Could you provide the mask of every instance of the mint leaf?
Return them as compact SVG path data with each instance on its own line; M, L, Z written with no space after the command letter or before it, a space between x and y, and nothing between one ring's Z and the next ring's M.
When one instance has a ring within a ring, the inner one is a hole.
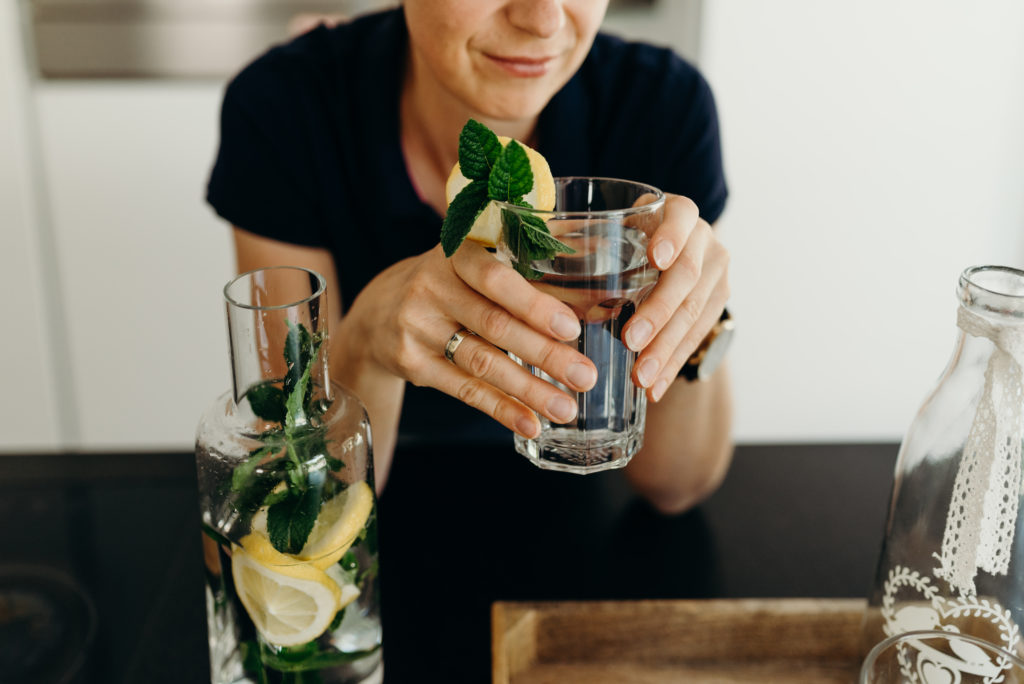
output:
M285 414L285 393L279 388L269 382L265 382L249 389L247 395L251 407L256 416L264 420L276 422L283 422Z
M232 491L241 491L249 481L256 469L265 459L276 451L278 447L270 446L266 446L252 451L246 461L235 467L232 473L232 482L231 487Z
M486 180L473 180L470 184L463 188L450 203L441 229L441 243L446 257L452 256L469 233L476 218L487 204L487 198L488 186Z
M287 336L285 342L284 354L287 366L287 373L285 377L283 391L285 396L290 398L297 383L310 362L312 354L310 350L312 343L310 332L301 324L296 324L289 320Z
M535 215L502 209L503 238L508 248L515 257L513 265L516 271L528 279L535 280L541 278L543 274L532 267L532 262L550 259L559 253L575 253L574 249L553 237L550 233L543 219ZM516 202L522 206L530 207L524 202Z
M286 487L280 491L271 491L264 499L262 505L268 507L285 500L290 497L290 492Z
M240 647L244 667L246 674L255 674L257 678L257 684L268 684L268 677L261 658L261 647L257 642L252 640L241 642Z
M496 161L488 179L488 198L508 202L519 200L533 188L534 179L528 156L520 144L512 139L502 150Z
M550 258L559 253L573 254L576 250L552 236L543 219L533 214L520 214L519 218L524 240L531 246L535 254L544 252L547 256L533 258Z
M337 612L336 615L331 624L328 628L328 631L332 632L336 630L341 624L344 618L346 607Z
M268 648L263 651L262 656L263 663L268 667L283 673L282 682L284 682L288 674L335 667L356 661L371 655L381 648L379 644L371 649L348 652L334 650L328 651L317 651L306 656L300 660L292 661L272 651ZM292 678L291 682L301 682L302 680Z
M313 528L320 506L320 494L318 489L311 487L271 506L268 510L267 524L269 537L274 548L283 553L297 554L302 550Z
M502 150L502 146L496 135L489 128L470 118L461 131L459 138L459 164L462 175L469 179L487 181L492 169Z
M310 383L313 361L317 358L322 341L322 336L312 337L302 324L294 325L290 322L285 354L291 364L291 358L296 359L295 364L289 366L288 375L285 380L285 390L288 394L285 404L286 413L284 420L286 439L292 439L298 426L307 425L310 417L309 406L313 388Z
M285 475L285 459L278 458L267 462L259 476L254 475L245 480L238 491L237 497L231 500L231 505L240 515L241 524L244 525L247 518L257 511L271 492L282 480Z

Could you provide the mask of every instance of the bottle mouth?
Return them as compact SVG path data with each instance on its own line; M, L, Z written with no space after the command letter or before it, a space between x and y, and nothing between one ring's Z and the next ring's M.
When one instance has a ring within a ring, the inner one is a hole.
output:
M229 304L244 309L266 311L286 309L308 303L321 296L326 288L326 281L319 273L305 268L294 266L273 266L254 270L241 274L227 283L224 289L224 295Z
M992 316L1010 317L1024 324L1024 271L1012 267L985 265L971 267L964 270L960 277L958 292L960 303L969 309Z

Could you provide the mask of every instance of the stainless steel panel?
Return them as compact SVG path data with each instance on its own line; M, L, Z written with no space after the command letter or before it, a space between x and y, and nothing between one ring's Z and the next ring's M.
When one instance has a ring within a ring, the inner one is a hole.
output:
M289 35L289 23L302 14L340 14L349 16L396 4L393 0L96 0L31 0L30 22L39 73L46 78L220 78L233 73L271 45L286 40Z
M396 0L15 0L25 7L39 75L45 78L222 78L232 74L274 44L287 40L294 29L293 23L299 15L355 15L398 4ZM697 45L700 0L612 0L605 27L620 27L624 34L642 38L661 36L685 54Z

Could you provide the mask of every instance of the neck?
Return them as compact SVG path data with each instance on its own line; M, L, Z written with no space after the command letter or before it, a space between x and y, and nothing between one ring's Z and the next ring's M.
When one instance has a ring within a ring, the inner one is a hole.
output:
M461 129L470 117L487 126L498 135L513 138L535 147L537 117L518 120L499 120L488 117L465 106L435 80L425 67L419 63L414 52L410 51L402 88L400 104L400 123L402 147L410 177L424 200L443 216L446 205L444 198L444 183L458 158L458 142Z

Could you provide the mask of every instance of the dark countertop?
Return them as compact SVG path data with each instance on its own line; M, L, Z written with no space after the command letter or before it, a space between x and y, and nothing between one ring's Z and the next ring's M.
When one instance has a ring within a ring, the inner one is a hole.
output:
M388 487L380 502L381 568L386 674L387 682L451 681L484 682L490 678L489 607L494 600L563 600L658 598L863 597L868 594L882 537L897 444L740 446L724 486L705 504L682 516L662 517L631 494L619 472L582 477L538 470L506 446L406 448L398 454ZM71 666L84 653L75 682L201 682L208 677L198 509L193 456L187 453L0 456L0 603L6 588L29 581L51 586L63 609L38 640L42 625L4 625L0 609L0 673L16 655L45 658L54 670ZM31 648L56 630L62 653L37 654Z

